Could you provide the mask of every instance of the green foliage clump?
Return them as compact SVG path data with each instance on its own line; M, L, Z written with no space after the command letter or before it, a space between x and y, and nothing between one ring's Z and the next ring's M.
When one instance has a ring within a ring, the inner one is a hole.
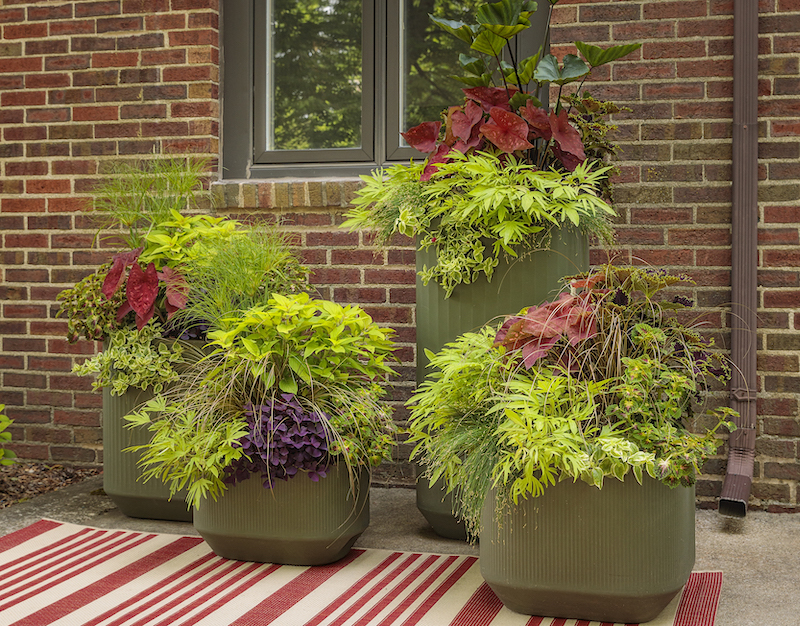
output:
M384 392L380 384L393 370L386 362L392 351L391 330L379 328L361 308L312 299L305 293L285 296L274 294L267 304L240 311L219 320L219 327L208 334L215 351L187 367L170 390L127 417L132 427L146 427L153 433L151 444L141 447L145 478L161 478L174 492L187 486L189 503L197 505L206 496L217 497L224 488L225 468L243 455L237 441L246 433L245 405L262 406L283 393L293 394L300 403L311 410L331 416L325 425L329 440L329 450L349 466L378 464L391 453L393 425L388 410L379 400Z
M11 435L6 429L10 426L13 421L4 412L5 408L5 404L0 404L0 466L5 465L9 465L13 463L16 456L14 452L3 447L5 443L8 443L11 439Z
M581 480L601 488L606 477L622 480L630 470L640 483L644 472L670 486L693 484L704 460L721 444L716 433L723 426L733 429L731 409L725 407L709 410L717 426L700 433L691 432L696 403L705 400L711 379L726 380L728 372L720 357L694 328L684 326L669 312L685 308L686 302L664 300L663 289L686 280L657 270L605 266L599 271L566 279L571 289L553 302L531 307L507 319L499 328L487 326L478 333L466 333L437 354L428 354L432 371L409 402L411 441L417 443L413 455L426 465L432 481L441 478L459 494L459 511L473 534L478 532L482 507L489 486L498 488L500 505L530 496L534 497L561 479Z
M419 272L424 285L433 279L441 285L448 297L458 284L470 284L483 274L490 280L502 254L515 257L528 250L546 247L550 229L557 227L586 228L590 223L594 234L609 240L613 238L607 219L615 213L597 194L608 167L594 167L588 163L577 166L573 172L544 171L533 169L509 155L502 159L496 153L479 153L468 156L457 154L450 163L442 163L426 184L418 181L423 165L409 167L397 165L362 178L366 182L342 226L353 229L374 225L377 221L383 241L394 231L416 238L421 249L436 248L437 264Z
M294 294L311 290L307 268L301 265L290 249L287 235L274 228L254 227L239 232L227 239L202 246L202 254L193 255L183 266L189 287L187 308L177 314L177 322L189 325L199 323L214 326L222 317L260 305L265 305L273 293Z
M73 367L73 372L82 376L97 375L91 386L96 390L109 386L112 394L121 396L131 387L144 390L151 386L155 393L161 393L167 384L177 379L178 375L174 368L183 361L183 350L180 342L161 342L162 330L159 323L152 321L139 330L133 328L125 327L112 331L109 335L108 344L104 350L86 361Z

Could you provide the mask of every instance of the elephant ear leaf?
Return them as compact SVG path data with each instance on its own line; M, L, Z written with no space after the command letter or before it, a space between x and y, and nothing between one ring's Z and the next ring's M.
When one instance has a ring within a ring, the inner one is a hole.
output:
M547 55L540 62L534 74L534 79L538 82L549 82L561 85L572 82L588 73L591 69L581 59L574 55L565 55L563 63L563 67L559 67L557 59L552 55Z
M579 41L575 41L575 45L592 68L614 61L627 55L640 48L642 44L640 43L615 46L605 49Z
M471 44L471 48L481 53L496 57L501 54L507 42L505 38L499 36L488 30L481 31Z
M461 40L471 45L475 37L473 29L471 26L463 22L439 18L429 14L429 19L435 24L447 32Z
M522 31L530 27L528 16L536 10L536 3L523 0L501 0L500 2L483 4L477 11L477 18L480 24L487 30L500 37L507 40Z

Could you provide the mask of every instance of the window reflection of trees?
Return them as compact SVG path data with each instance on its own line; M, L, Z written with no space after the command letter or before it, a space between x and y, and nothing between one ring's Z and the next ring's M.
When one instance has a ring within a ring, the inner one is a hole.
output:
M361 0L272 0L271 56L271 93L267 94L272 133L267 145L274 150L304 150L359 147L361 143L362 53L373 53L361 49ZM402 0L405 25L401 39L402 100L404 112L399 128L390 128L389 132L399 132L425 121L439 119L442 110L462 100L461 84L449 77L459 72L458 53L469 53L468 46L430 23L428 14L472 23L476 8L486 0ZM393 54L390 50L389 60L391 66Z
M357 147L361 145L361 75L362 61L361 38L361 0L273 0L272 52L273 94L268 94L272 115L274 150Z

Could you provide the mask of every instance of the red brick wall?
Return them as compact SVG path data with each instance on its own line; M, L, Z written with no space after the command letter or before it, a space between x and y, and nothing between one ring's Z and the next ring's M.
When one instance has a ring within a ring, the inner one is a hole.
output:
M11 430L17 453L24 458L92 464L103 461L98 409L102 399L91 391L90 381L70 374L74 358L93 353L95 346L87 341L70 346L65 339L65 322L55 318L57 293L90 272L109 255L92 246L94 230L83 211L87 193L103 173L104 164L115 158L136 158L156 152L218 154L219 101L218 1L214 0L95 0L80 2L20 2L5 0L0 7L0 130L1 134L0 223L2 254L0 341L1 402L15 422Z
M2 172L0 183L0 225L3 235L0 401L10 405L17 451L25 457L91 463L101 460L97 416L98 396L89 392L87 381L69 375L72 359L95 349L90 345L66 346L61 322L53 318L55 293L89 271L102 255L89 249L92 232L80 211L83 195L109 158L149 153L152 147L175 153L217 154L217 3L164 0L160 2L6 2L0 9L0 117ZM631 110L617 115L620 175L616 191L621 259L689 273L698 283L691 291L710 332L724 349L729 340L733 0L621 1L561 0L555 10L552 40L556 55L574 51L568 43L577 39L601 45L641 40L643 48L627 59L598 70L587 85L597 96L611 98ZM800 169L800 1L760 0L759 291L759 434L751 506L772 510L799 510L800 378ZM238 214L254 211L267 218L285 218L325 295L340 301L358 302L380 321L397 328L403 376L392 392L398 404L413 391L414 294L413 259L407 240L380 252L371 247L368 233L350 234L337 229L356 180L228 182L214 186L222 212ZM712 506L721 486L726 450L707 464L697 492L702 505ZM408 481L408 468L402 465L384 471L385 480ZM715 402L726 403L726 393L720 389ZM596 249L593 261L604 260Z

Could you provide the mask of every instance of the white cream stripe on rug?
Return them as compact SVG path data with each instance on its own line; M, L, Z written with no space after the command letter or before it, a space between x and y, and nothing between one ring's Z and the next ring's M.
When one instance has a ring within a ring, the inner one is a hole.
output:
M596 622L522 616L504 608L481 578L476 557L354 549L341 562L319 567L284 566L226 560L216 556L200 538L91 528L47 520L43 520L0 539L0 625L5 626L399 626L602 626ZM654 626L713 626L722 578L721 572L694 573L682 594L650 625Z

